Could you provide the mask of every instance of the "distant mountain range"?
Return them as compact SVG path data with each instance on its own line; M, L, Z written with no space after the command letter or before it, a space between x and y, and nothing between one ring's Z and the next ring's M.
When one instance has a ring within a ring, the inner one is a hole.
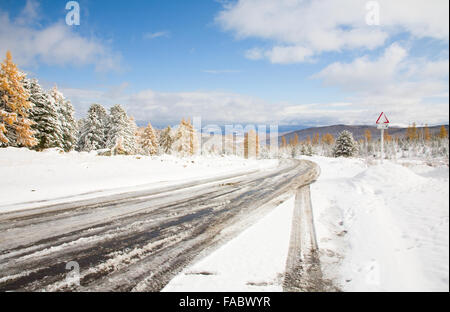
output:
M356 140L363 139L366 130L371 131L373 139L380 136L380 131L375 126L359 125L352 126L344 125L331 125L333 126L316 127L293 131L288 133L280 134L279 139L281 142L281 137L285 137L287 142L297 134L300 141L306 140L308 136L312 139L312 138L317 132L321 136L327 133L331 134L336 138L342 131L346 130L351 132ZM394 137L397 136L403 137L406 134L407 128L392 127L388 130L390 135ZM440 132L441 125L437 126L430 126L429 129L432 135ZM422 127L417 127L417 129L422 130ZM448 132L448 125L445 126Z

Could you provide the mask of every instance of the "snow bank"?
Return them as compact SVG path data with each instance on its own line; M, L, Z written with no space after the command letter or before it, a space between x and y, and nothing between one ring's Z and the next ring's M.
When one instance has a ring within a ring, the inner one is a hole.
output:
M430 167L420 163L402 165L390 162L379 165L370 166L360 159L334 159L322 157L308 157L321 166L322 174L317 183L312 186L312 198L317 232L325 276L334 281L343 291L449 291L449 167Z
M94 153L61 153L54 149L41 152L37 152L26 149L7 148L0 150L0 212L10 211L18 207L11 207L11 204L33 201L40 201L90 192L103 192L108 190L114 192L119 188L143 186L147 188L190 180L271 167L276 166L278 162L274 160L247 160L236 157L208 157L198 156L182 159L166 155L157 157L137 156L98 156Z
M282 284L288 252L294 203L294 196L262 218L255 224L205 258L185 269L166 286L162 291L214 291L218 292L235 291L282 291Z

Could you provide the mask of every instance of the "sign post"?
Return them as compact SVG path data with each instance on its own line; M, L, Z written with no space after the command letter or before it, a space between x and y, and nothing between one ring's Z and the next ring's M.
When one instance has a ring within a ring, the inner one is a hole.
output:
M390 123L386 115L385 115L383 111L378 118L376 122L377 126L377 128L381 130L381 154L380 159L381 157L381 163L383 163L384 155L384 130L387 130L389 126L389 122Z

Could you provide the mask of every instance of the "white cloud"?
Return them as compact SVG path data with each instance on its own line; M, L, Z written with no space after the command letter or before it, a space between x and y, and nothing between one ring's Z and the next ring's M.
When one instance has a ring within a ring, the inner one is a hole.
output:
M145 33L143 36L144 39L146 39L150 40L155 39L159 37L168 37L170 36L170 32L168 31L158 31L160 32L149 33Z
M26 6L17 19L11 20L8 14L0 11L0 55L5 55L7 50L11 50L15 61L21 66L36 66L41 63L52 65L95 65L96 70L101 71L120 70L121 55L113 52L108 47L99 40L95 38L86 38L76 33L62 21L46 27L38 27L36 22L38 7L37 2L33 1L28 1Z
M387 48L382 56L378 59L373 61L366 56L355 59L352 63L346 63L336 62L328 66L314 77L323 79L325 85L334 86L338 86L349 91L376 90L381 86L390 84L396 77L400 69L400 65L406 58L408 53L406 49L397 44L393 44Z
M159 125L167 123L174 124L183 118L202 117L204 122L227 123L235 124L239 123L270 124L274 123L282 125L294 124L313 125L348 124L373 124L381 111L385 110L394 124L405 125L414 121L420 124L436 124L448 122L448 101L424 104L420 98L415 97L401 98L382 95L371 97L355 97L346 102L304 103L269 102L257 97L234 93L211 91L179 92L161 92L150 89L131 94L125 93L126 83L104 91L76 89L61 89L68 99L75 105L78 117L84 116L92 103L99 103L108 108L117 103L124 105L130 115L134 116L137 121L149 121Z
M303 62L309 59L313 54L312 50L299 46L276 46L271 49L265 52L265 56L273 63L277 63L284 64L292 63Z
M275 46L270 49L264 50L259 48L255 48L245 51L245 57L251 60L258 60L266 58L272 63L285 64L303 62L311 60L313 53L311 50L300 46Z
M359 93L373 96L377 94L385 94L410 97L432 97L437 93L441 93L448 89L447 83L449 70L448 69L449 59L444 59L433 61L427 59L410 57L407 50L395 43L386 48L384 54L377 59L371 59L367 56L360 57L349 63L334 62L313 77L322 79L326 86L337 86L346 91L353 91Z
M214 122L263 122L267 121L273 109L270 104L260 99L239 94L212 91L208 92L175 92L171 93L163 92L158 92L151 90L145 90L135 94L131 95L127 102L130 113L134 115L137 120L177 121L184 117L201 116L204 120L208 120Z
M432 61L427 59L410 57L406 49L397 44L393 44L385 50L383 55L376 59L370 59L367 55L348 63L337 62L330 65L314 76L315 78L322 79L325 85L338 87L343 90L352 92L352 102L357 106L389 111L400 124L408 124L408 122L429 123L448 122L448 91L449 59L443 59Z
M371 26L366 24L366 0L349 0L341 1L329 0L313 1L291 0L239 0L224 5L224 9L216 16L216 21L224 30L234 32L239 39L252 37L272 41L275 47L266 51L258 47L246 52L246 56L251 59L267 58L274 63L285 63L304 62L312 54L319 54L325 52L359 48L372 49L382 46L390 36L399 32L407 32L416 37L429 37L448 41L449 18L448 11L449 2L445 0L426 1L418 0L379 0L381 26ZM278 50L281 46L285 50Z

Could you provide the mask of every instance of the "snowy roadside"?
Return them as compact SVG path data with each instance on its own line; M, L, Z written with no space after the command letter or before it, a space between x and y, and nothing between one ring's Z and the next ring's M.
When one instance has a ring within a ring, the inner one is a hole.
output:
M449 291L449 170L447 166L431 167L419 162L408 162L401 164L388 161L382 165L369 165L362 159L337 159L321 157L303 157L320 164L322 174L318 181L312 185L312 201L322 265L325 277L334 281L342 291Z
M170 282L162 291L168 292L187 291L200 292L211 291L215 292L238 291L246 292L261 291L267 291L278 292L283 290L282 285L288 252L294 203L294 196L285 201L245 230L235 238L220 247L209 255L187 267Z
M182 159L167 155L155 157L141 156L98 156L94 153L83 153L73 152L60 154L57 150L48 150L40 153L26 149L6 148L0 150L0 212L22 209L20 205L11 206L18 203L55 199L67 196L84 195L75 197L85 199L93 196L106 195L111 193L164 186L199 179L274 167L278 164L278 160L246 160L238 157L198 156Z

